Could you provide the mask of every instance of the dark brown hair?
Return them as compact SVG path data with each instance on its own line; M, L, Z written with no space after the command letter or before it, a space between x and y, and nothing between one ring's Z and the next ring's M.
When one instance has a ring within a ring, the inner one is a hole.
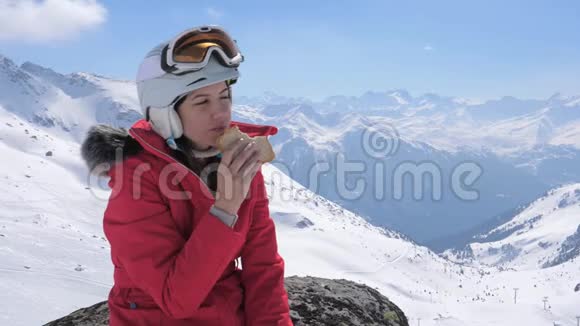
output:
M183 136L175 140L179 150L173 150L172 154L175 159L199 176L214 193L217 188L217 165L221 162L221 158L217 156L210 157L204 162L193 156L193 148L194 150L193 142L186 137ZM208 167L207 171L203 170ZM203 176L201 172L205 172Z

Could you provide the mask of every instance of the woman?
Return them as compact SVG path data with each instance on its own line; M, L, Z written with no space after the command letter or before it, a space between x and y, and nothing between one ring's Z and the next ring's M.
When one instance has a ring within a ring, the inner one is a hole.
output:
M289 316L288 298L284 286L284 261L278 253L275 226L269 215L267 195L254 144L237 143L222 153L216 149L216 140L228 126L236 125L250 136L276 134L277 128L270 126L261 126L231 121L231 85L240 77L237 69L243 58L235 43L224 30L216 26L204 26L185 31L169 42L159 45L148 54L139 68L137 83L139 99L145 118L136 122L127 132L102 125L91 128L82 148L82 154L92 172L109 175L112 190L104 216L104 231L110 243L114 272L114 285L109 294L110 325L293 325ZM235 262L239 256L242 263L241 270Z

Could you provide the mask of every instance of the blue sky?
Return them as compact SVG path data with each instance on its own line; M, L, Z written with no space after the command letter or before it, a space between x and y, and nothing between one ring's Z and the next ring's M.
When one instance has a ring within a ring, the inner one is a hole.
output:
M546 98L558 91L568 95L580 95L580 1L343 1L339 0L295 1L176 1L99 0L106 12L90 26L79 26L93 18L79 20L70 27L80 29L73 36L62 39L32 39L30 30L50 29L57 23L38 29L36 22L49 20L40 18L22 34L19 20L13 28L18 37L2 37L2 29L8 29L0 21L0 52L18 62L31 61L63 72L86 71L124 79L133 79L139 62L149 48L188 27L208 23L224 25L237 40L246 58L240 69L242 76L235 90L242 95L257 95L269 90L286 96L302 96L317 99L332 95L360 95L368 90L379 91L397 88L408 89L413 96L427 92L478 99L488 99L509 95L525 98ZM0 5L14 0L0 0Z

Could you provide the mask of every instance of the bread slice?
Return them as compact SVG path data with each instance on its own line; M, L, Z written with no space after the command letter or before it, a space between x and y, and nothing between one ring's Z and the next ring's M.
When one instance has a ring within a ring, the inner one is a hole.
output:
M271 145L268 140L267 136L261 136L251 137L244 133L239 130L238 126L234 126L227 129L223 134L217 138L217 146L219 150L223 152L229 148L236 140L241 138L246 143L254 140L259 150L259 155L258 159L264 163L273 161L275 158L275 154Z

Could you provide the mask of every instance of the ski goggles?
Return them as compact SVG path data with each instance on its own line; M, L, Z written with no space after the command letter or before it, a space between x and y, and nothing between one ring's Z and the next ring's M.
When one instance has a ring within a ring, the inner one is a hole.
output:
M223 28L213 25L207 25L190 29L183 32L172 40L163 50L161 58L161 66L164 71L178 75L196 71L202 69L208 64L211 54L217 53L224 65L231 67L237 67L243 61L243 57L236 43Z

